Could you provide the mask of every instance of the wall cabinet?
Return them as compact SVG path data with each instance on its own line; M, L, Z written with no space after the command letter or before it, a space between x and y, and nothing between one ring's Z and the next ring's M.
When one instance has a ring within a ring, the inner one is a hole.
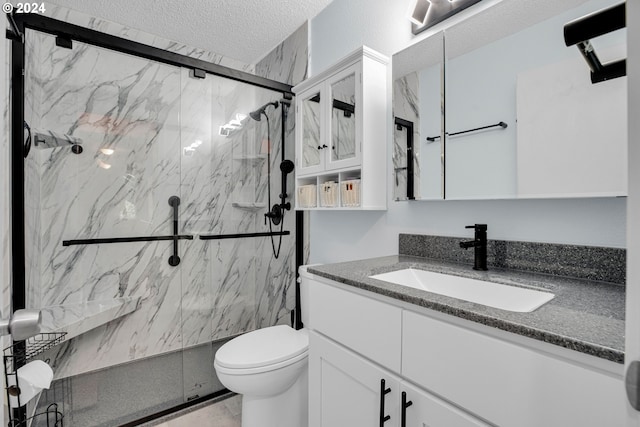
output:
M363 46L326 71L304 81L293 89L296 95L296 188L305 187L296 192L296 209L320 208L341 209L386 209L386 183L384 171L386 167L387 107L389 96L387 77L388 58Z
M470 328L459 326L469 321L447 322L449 316L416 307L400 302L358 290L353 292L346 285L302 273L302 292L308 296L308 314L304 325L310 329L309 370L309 403L310 427L353 426L408 427L427 425L431 427L506 426L532 427L624 425L626 399L622 379L622 368L618 376L600 365L594 367L572 359L570 350L551 353L538 349L543 343L526 346L508 340L509 335L475 323ZM380 414L391 417L381 423ZM401 363L396 363L395 356L401 356ZM492 333L478 332L488 328Z
M407 200L407 188L414 182L413 196L418 200L447 199L451 200L610 197L627 196L627 77L592 84L588 65L574 46L567 47L562 38L563 28L568 23L619 2L615 0L592 0L583 2L553 2L537 5L533 14L519 2L500 2L395 54L393 58L394 92L393 106L395 118L410 123L413 130L410 153L407 148L408 126L402 126L394 133L395 200ZM607 62L626 58L626 31L619 30L594 39L596 53ZM409 177L407 166L413 162L413 174ZM484 33L489 21L494 32ZM484 37L469 37L482 32Z

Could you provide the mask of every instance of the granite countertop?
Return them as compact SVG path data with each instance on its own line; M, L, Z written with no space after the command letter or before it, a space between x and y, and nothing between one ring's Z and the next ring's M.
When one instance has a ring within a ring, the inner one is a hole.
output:
M335 281L458 317L619 363L624 363L625 301L625 289L623 285L604 282L495 268L485 271L474 271L471 265L454 263L403 255L399 255L333 264L309 266L307 272ZM369 276L405 268L413 268L553 292L556 296L551 301L530 313L511 312L370 278Z

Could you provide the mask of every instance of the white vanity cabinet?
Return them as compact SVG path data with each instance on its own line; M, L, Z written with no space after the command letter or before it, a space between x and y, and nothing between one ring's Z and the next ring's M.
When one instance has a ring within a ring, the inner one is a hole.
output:
M308 301L306 326L310 331L309 368L309 427L375 426L388 427L465 427L476 426L561 427L624 426L625 400L621 365L596 358L464 320L304 273L301 286ZM380 423L380 414L391 417Z
M311 331L310 336L309 373L310 388L309 427L368 427L373 426L396 427L426 426L433 427L487 427L487 424L410 383L318 333Z
M385 427L398 426L400 397L399 388L399 377L315 332L310 332L309 337L309 378L310 386L309 427L368 427L380 425L380 417L389 417L388 421L384 423Z
M400 426L405 427L417 427L421 426L438 427L489 427L487 424L457 408L449 404L443 400L417 387L406 381L402 381L400 393L401 397L400 404Z
M390 94L387 76L388 58L366 47L362 47L345 58L329 69L306 80L292 89L296 94L296 187L306 186L304 194L297 191L296 209L324 208L329 209L386 209L386 142L388 126L387 106ZM313 198L308 192L315 192Z

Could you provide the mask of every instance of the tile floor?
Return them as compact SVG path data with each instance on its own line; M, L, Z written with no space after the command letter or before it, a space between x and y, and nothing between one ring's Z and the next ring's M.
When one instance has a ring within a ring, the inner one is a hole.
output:
M241 427L241 395L235 395L234 396L199 408L185 413L177 417L154 424L148 424L156 427L191 427L195 426L200 427Z

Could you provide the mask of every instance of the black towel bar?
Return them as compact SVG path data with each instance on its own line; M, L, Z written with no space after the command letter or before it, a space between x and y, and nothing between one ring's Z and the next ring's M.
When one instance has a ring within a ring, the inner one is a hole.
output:
M488 129L496 127L500 127L504 129L508 127L507 123L501 121L500 123L485 126L458 132L452 133L446 133L446 135L450 136L454 136L472 132ZM431 142L435 141L441 137L439 136L435 136L433 137L427 137L426 139Z

